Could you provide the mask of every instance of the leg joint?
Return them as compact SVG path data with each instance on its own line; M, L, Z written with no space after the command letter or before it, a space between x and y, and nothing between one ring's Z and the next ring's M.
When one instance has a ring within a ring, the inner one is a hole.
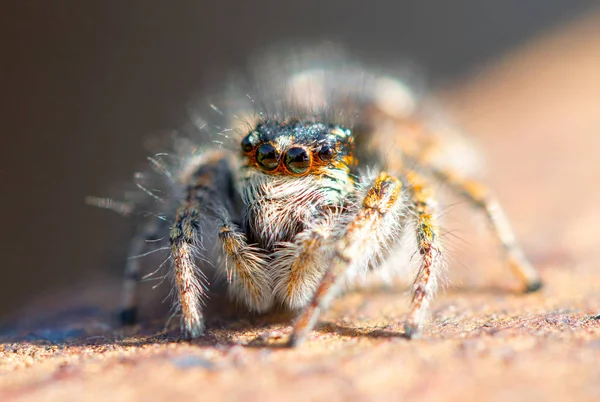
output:
M390 175L383 171L375 180L372 186L368 191L364 199L363 204L365 208L373 209L383 214L387 213L399 198L402 185L399 179Z

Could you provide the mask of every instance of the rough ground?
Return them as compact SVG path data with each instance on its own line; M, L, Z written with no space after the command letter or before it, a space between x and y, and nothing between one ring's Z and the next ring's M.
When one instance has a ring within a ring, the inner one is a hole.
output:
M546 285L539 294L519 295L517 282L501 265L493 248L472 225L475 221L458 208L454 222L463 222L461 240L452 243L456 262L449 276L450 285L433 303L433 319L420 340L406 341L399 323L406 313L408 301L401 283L391 289L375 288L346 295L321 319L322 324L305 346L295 350L279 349L277 339L267 342L257 338L265 332L286 332L285 317L214 319L208 338L192 343L178 342L175 331L157 334L163 321L148 322L133 335L116 329L110 314L97 303L79 300L79 308L55 308L60 314L23 324L5 335L0 346L0 401L132 400L202 399L207 400L366 400L397 399L440 400L570 400L585 401L600 400L600 253L597 243L600 236L599 190L600 168L597 158L600 135L600 16L596 15L531 43L492 66L470 82L444 95L463 124L474 133L489 162L488 181L500 196L529 255L540 270ZM102 287L92 299L115 299L112 286Z

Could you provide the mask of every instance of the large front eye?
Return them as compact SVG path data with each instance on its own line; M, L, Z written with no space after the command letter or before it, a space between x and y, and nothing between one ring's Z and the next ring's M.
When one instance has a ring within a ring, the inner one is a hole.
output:
M274 146L268 143L262 145L257 149L256 154L256 159L259 165L266 170L272 170L276 169L279 163L279 156Z
M288 169L292 172L298 174L305 173L310 167L311 163L310 158L310 154L303 148L298 147L294 147L289 149L285 157L285 164Z

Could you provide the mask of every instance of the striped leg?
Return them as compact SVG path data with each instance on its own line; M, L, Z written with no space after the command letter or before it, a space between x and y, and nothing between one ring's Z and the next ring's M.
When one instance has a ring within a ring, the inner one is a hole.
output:
M177 212L175 222L170 230L171 253L175 282L177 289L176 295L177 297L175 306L181 313L181 325L182 335L187 338L196 338L202 335L204 331L204 321L202 313L202 302L205 297L208 284L207 278L196 265L196 259L202 258L199 245L200 231L199 213L202 197L191 190L189 195Z
M153 219L143 225L132 241L130 246L129 257L126 264L123 282L123 286L121 308L119 315L120 320L123 325L131 325L137 323L138 297L138 286L141 279L141 257L161 249L152 250L147 253L143 252L148 248L148 242L155 241L163 225L167 222L157 219ZM169 248L164 248L165 252Z
M401 149L401 153L407 161L415 164L450 186L452 190L461 196L478 209L484 212L491 225L494 234L502 246L509 266L524 284L526 293L540 290L542 283L539 274L525 256L518 242L507 217L493 193L480 182L463 177L451 169L441 166L436 163L445 152L453 152L438 139L447 137L450 133L439 133L423 125L414 119L409 119L411 130L421 140L416 140L409 137L407 141L398 144ZM450 146L457 146L460 153L461 146L456 145L465 140L458 136L454 140L449 142ZM403 161L396 162L401 166Z
M476 181L463 178L449 170L432 168L433 174L446 183L455 191L478 209L482 210L490 223L495 235L503 247L508 265L515 273L524 284L526 292L533 292L538 290L542 287L542 283L539 274L525 256L519 244L508 220L498 201L489 189L482 184Z
M195 260L202 259L198 245L198 218L196 212L198 205L194 204L179 211L177 221L171 231L171 244L175 278L179 297L177 306L181 309L182 321L182 332L186 337L196 338L202 335L204 330L204 321L202 313L202 305L205 298L208 285L207 277L195 266ZM224 222L218 233L225 259L225 267L229 284L229 293L253 311L262 312L270 307L271 295L271 286L266 271L266 259L262 251L248 245L244 234L238 231L231 222L226 210L218 210L218 219Z
M195 262L206 261L207 257L203 253L205 248L203 235L210 240L216 238L216 233L203 233L202 231L215 226L211 224L217 217L228 216L233 206L233 201L229 195L232 181L231 167L227 155L219 152L203 155L202 162L191 176L187 184L186 193L176 212L174 222L171 228L169 236L171 247L171 254L176 290L176 301L174 307L181 312L181 329L183 337L194 338L201 336L204 331L204 321L202 310L209 283L205 275Z
M442 251L440 242L439 229L435 215L435 198L432 190L426 181L413 171L407 171L406 176L409 185L410 201L410 207L413 216L418 250L421 257L420 265L413 283L411 309L405 325L405 335L410 338L418 336L429 309L429 305L436 289L437 279L442 261L441 255Z
M149 219L141 224L136 234L130 243L129 254L125 268L123 282L122 299L119 314L119 319L122 325L132 325L137 323L138 301L138 287L139 283L142 279L141 272L141 258L159 251L167 251L169 247L162 247L147 251L148 243L158 244L162 240L157 238L167 222L166 220L158 219ZM111 210L125 216L129 215L134 210L134 205L129 202L122 202L107 198L89 196L85 198L87 204L102 208Z
M219 239L225 259L225 266L230 284L230 293L255 311L261 311L269 307L270 295L270 285L265 272L265 258L261 251L247 244L245 235L237 230L236 226L231 222L235 201L232 197L233 193L233 175L228 156L217 153L208 156L193 176L194 182L188 187L187 195L176 214L176 220L171 229L170 239L178 298L178 306L181 310L182 329L183 335L193 338L199 337L204 332L204 320L202 314L202 304L206 296L208 281L204 274L196 267L195 261L202 261L203 236ZM221 226L217 233L200 233L201 228L214 228L214 222L220 222Z
M307 306L295 323L288 345L292 347L302 343L315 325L321 311L327 308L330 301L334 296L338 286L345 273L357 268L366 263L368 259L382 247L381 237L377 235L379 229L387 215L398 210L402 186L400 181L384 172L382 172L376 179L364 198L362 207L354 219L347 227L343 237L333 245L333 256L329 270L325 274L313 296L311 303Z

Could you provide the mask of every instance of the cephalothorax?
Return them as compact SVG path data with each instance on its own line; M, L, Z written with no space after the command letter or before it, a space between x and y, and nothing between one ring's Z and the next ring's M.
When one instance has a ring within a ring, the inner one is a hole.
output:
M417 264L412 290L412 303L405 324L406 336L414 336L421 329L445 259L437 218L438 206L430 182L438 179L485 213L505 251L507 261L530 291L540 288L539 276L523 255L497 201L484 186L468 178L470 149L460 135L399 79L366 69L327 48L314 52L303 52L262 61L251 78L251 85L228 93L221 104L209 104L217 121L196 120L199 138L178 139L173 153L154 155L149 162L166 180L162 189L139 182L138 186L158 206L157 219L148 220L132 243L132 256L147 254L148 242L167 253L163 265L173 273L176 310L180 313L183 334L193 338L204 333L203 305L208 287L217 276L226 277L229 295L251 311L262 312L281 307L300 311L289 342L291 346L305 339L323 309L342 286L369 271L394 271L393 266L407 262L395 259L407 232L412 232ZM126 323L135 319L136 285L140 278L141 260L134 258L127 262L123 319ZM91 200L96 204L128 212L132 203L118 204L102 199Z

